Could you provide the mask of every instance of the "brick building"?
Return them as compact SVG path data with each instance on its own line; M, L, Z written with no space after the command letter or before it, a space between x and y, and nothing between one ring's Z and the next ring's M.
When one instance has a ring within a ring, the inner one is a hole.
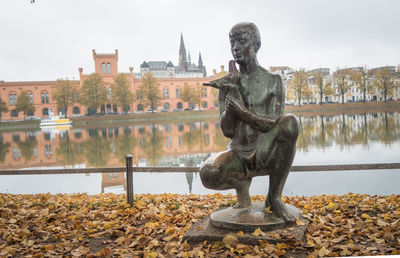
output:
M63 110L58 108L52 97L52 87L57 81L36 81L10 82L0 81L0 98L7 103L9 113L3 113L0 117L2 121L9 120L21 120L23 116L15 111L15 106L17 101L17 97L23 89L28 92L32 102L36 108L36 111L27 115L41 118L45 118L52 114L63 114ZM185 83L194 88L219 76L225 74L224 70L217 74L214 69L214 76L208 77L204 77L206 71L200 55L199 58L199 66L195 66L201 70L200 77L191 76L183 77L181 71L178 76L165 78L157 78L162 98L160 105L156 107L157 111L163 110L168 111L179 110L188 108L189 104L184 102L180 99L182 90ZM115 79L119 73L118 66L118 49L113 53L97 53L93 48L92 52L94 63L94 72L99 74L103 79L108 95L108 101L101 106L98 112L103 113L109 113L122 112L122 108L113 101L111 87ZM129 106L128 111L132 112L145 111L150 108L144 104L142 99L138 91L142 83L142 79L137 77L133 72L133 67L129 67L129 72L125 74L130 83L131 90L135 93L136 97L135 101ZM217 93L209 88L204 87L202 92L201 105L205 109L218 106ZM88 109L77 102L68 109L68 116L75 114L89 114ZM80 87L89 74L84 73L84 69L79 67L79 80L70 81ZM179 51L179 58L184 60L182 47L183 39L181 36L181 47ZM189 74L193 75L193 71L187 70ZM175 71L180 71L180 65ZM194 107L193 102L190 107Z

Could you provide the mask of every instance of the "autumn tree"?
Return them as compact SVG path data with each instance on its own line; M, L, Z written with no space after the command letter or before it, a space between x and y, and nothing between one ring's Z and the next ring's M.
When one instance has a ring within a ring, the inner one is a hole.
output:
M77 86L67 79L66 80L60 79L58 79L53 87L53 91L52 98L56 102L58 107L63 109L65 113L64 114L65 117L67 117L67 111L69 106L73 105L74 101L74 97L78 94L78 90Z
M101 105L102 104L106 103L107 99L107 93L102 79L99 74L95 73L89 75L87 79L85 79L81 88L79 92L79 103L95 111L96 115L97 114L97 110Z
M197 81L196 86L193 90L193 97L192 101L193 103L198 105L199 110L201 110L201 101L202 95L204 88L203 89ZM213 88L211 89L216 89L214 88Z
M380 93L384 95L384 101L386 102L387 100L387 96L393 94L393 90L398 87L399 87L398 83L396 81L396 73L388 67L384 67L379 69L373 74L375 75L375 79L373 81L374 86L375 86Z
M189 107L191 105L189 105L194 99L194 92L192 88L186 83L184 83L183 89L180 98L183 102L187 102L188 104Z
M313 77L318 88L320 100L319 104L323 104L323 96L325 95L329 95L331 94L328 94L332 92L331 85L330 81L325 78L325 74L321 71L319 70L315 70L317 71L313 71L311 74Z
M299 70L294 72L294 76L293 80L290 81L290 85L294 91L296 96L298 100L298 104L300 107L301 103L302 95L304 91L304 90L308 84L308 76L307 72L303 69L301 69Z
M345 93L349 90L350 86L349 87L348 77L349 73L348 70L344 69L337 68L333 75L333 78L336 84L337 85L342 98L342 104L344 104L344 97Z
M20 149L22 157L24 158L25 162L26 163L31 160L34 154L34 150L37 146L37 141L35 136L27 135L26 136L25 141L21 141L17 144L19 149Z
M308 103L310 102L310 98L313 96L313 92L310 86L308 85L307 85L303 88L302 93L303 98L306 98Z
M372 85L369 83L370 79L370 73L366 66L362 66L364 67L359 67L359 68L354 70L354 69L350 71L350 77L353 82L357 85L357 89L359 89L363 94L363 102L366 102L366 95L367 93L372 91Z
M17 99L17 101L15 111L19 113L19 112L23 112L24 116L24 121L27 114L28 113L33 113L36 109L32 102L31 101L27 91L23 90L22 90L19 95Z
M149 104L153 114L155 108L159 103L162 98L157 81L150 72L147 72L143 77L143 82L140 88L141 94L142 92L143 100L144 104L148 105Z
M129 105L134 102L134 95L130 88L128 80L124 74L119 74L115 79L113 84L112 87L112 92L113 102L115 103L122 108L125 114L128 110Z
M0 97L0 120L1 122L2 113L6 113L10 110L8 110L6 102L4 102Z

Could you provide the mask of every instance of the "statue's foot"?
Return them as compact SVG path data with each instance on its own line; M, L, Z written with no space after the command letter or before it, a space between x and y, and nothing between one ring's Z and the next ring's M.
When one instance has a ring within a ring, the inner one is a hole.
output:
M275 199L269 200L267 199L266 203L266 207L268 207L269 206L271 211L278 217L283 219L285 221L296 221L296 217L286 206L280 198L279 199Z
M239 201L238 199L238 202L232 207L235 209L243 208L247 208L251 206L251 200L250 199L243 201Z

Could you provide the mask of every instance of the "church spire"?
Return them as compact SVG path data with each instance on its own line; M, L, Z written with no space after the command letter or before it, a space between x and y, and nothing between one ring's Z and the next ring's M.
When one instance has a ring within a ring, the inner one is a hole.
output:
M201 67L203 66L203 60L202 62L201 52L199 52L198 66Z
M184 44L183 35L181 32L180 42L179 55L179 66L182 67L186 67L187 65L186 49Z
M191 64L191 60L190 51L188 51L188 64L190 65Z

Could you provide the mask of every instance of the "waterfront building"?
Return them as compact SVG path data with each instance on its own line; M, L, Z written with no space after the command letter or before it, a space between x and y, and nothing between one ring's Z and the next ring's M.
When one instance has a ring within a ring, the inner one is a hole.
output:
M146 72L151 72L157 80L162 98L159 105L156 107L156 111L166 111L183 110L187 108L194 108L195 103L186 103L181 100L181 93L185 84L193 88L201 87L202 91L200 104L202 109L214 108L218 108L217 92L208 87L203 87L202 84L216 78L220 74L225 74L224 69L218 74L214 69L214 73L211 77L206 77L207 73L200 53L199 56L198 65L191 63L190 56L186 57L186 51L183 40L182 34L181 39L179 53L179 65L175 67L171 61L167 62L142 62L140 73L134 74L133 67L129 67L129 72L124 73L130 84L131 91L135 93L136 97L134 103L128 106L128 112L142 112L151 108L145 104L140 89L142 82L141 76ZM36 109L35 112L29 113L27 117L38 118L47 118L51 113L64 115L65 111L57 106L56 102L52 98L53 87L57 81L36 81L10 82L0 81L0 98L7 103L9 112L0 115L1 121L10 120L23 120L22 113L18 114L15 110L18 95L23 90L27 91ZM93 48L92 55L94 62L94 71L85 74L83 68L79 68L79 80L71 80L71 82L79 87L83 85L84 80L93 72L100 75L107 91L108 100L96 111L103 114L109 113L113 114L122 112L122 108L113 99L111 88L115 78L120 74L118 67L118 56L119 54L117 49L112 53L97 53ZM76 115L93 114L95 110L91 110L86 107L81 105L76 101L67 111L68 116Z

